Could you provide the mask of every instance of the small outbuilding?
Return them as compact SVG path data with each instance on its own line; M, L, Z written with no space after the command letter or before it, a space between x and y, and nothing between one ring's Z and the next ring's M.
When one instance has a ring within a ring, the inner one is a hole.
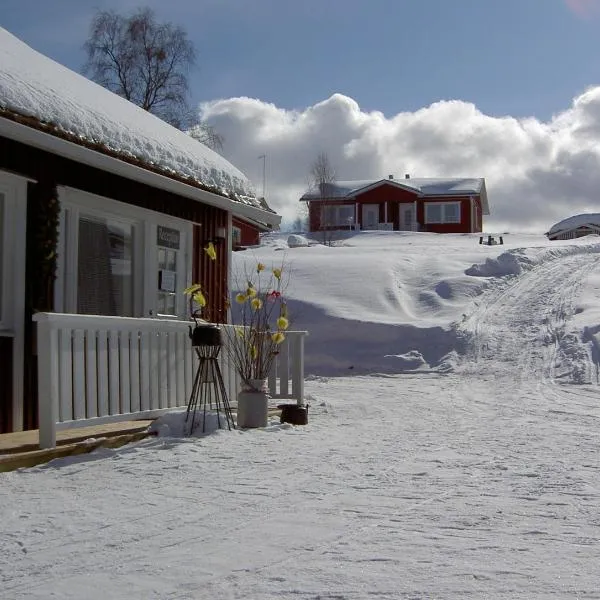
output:
M563 220L553 225L549 231L545 234L549 240L564 240L573 239L592 234L600 234L600 213L587 213L573 216Z

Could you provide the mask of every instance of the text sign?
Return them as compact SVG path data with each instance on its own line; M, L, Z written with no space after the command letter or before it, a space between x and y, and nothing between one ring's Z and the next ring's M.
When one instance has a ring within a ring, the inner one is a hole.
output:
M163 247L174 249L180 249L180 233L178 230L161 226L157 226L157 245Z
M176 292L176 272L172 271L164 270L159 270L159 290L166 292Z

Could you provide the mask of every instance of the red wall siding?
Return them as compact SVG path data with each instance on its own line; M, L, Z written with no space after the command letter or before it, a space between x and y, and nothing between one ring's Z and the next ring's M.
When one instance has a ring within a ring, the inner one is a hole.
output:
M399 209L398 205L401 203L413 203L418 197L416 192L403 189L390 184L391 185L383 185L356 196L356 202L359 203L358 218L358 222L362 227L362 204L379 204L379 220L381 223L386 222L385 207L387 201L387 222L393 222L394 226L394 230L398 230L399 224Z
M258 245L260 241L260 232L258 227L236 218L232 218L232 222L233 226L238 227L241 231L241 235L240 246L249 246Z
M469 197L429 197L426 199L421 199L418 205L417 217L423 231L438 233L467 233L472 232L471 225L471 203ZM461 204L460 212L461 216L461 223L433 224L429 224L425 223L425 202L429 203L440 202L454 202L459 201ZM477 232L481 231L481 223L472 231Z
M417 213L416 217L422 231L427 231L439 233L465 233L482 231L482 219L481 202L479 196L475 196L476 219L473 225L471 219L471 202L469 196L459 197L437 197L419 198L417 193L390 185L383 185L356 196L355 202L328 200L313 201L309 203L309 231L321 231L321 206L329 204L358 204L358 224L362 226L362 204L379 204L379 219L382 223L386 221L385 205L387 201L387 222L392 222L396 231L399 227L399 205L403 203L413 203L417 200ZM424 202L440 202L459 201L461 205L461 222L454 224L424 224Z

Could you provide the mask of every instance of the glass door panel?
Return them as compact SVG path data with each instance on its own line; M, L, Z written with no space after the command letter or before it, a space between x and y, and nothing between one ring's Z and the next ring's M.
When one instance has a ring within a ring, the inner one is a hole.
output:
M78 243L78 272L77 313L116 316L133 316L133 226L110 218L82 215L79 220Z

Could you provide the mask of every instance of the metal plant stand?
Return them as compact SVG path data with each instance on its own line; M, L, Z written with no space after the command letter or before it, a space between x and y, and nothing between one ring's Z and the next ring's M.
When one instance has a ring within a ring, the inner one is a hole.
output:
M191 423L189 433L191 434L199 423L199 413L202 413L202 432L206 432L206 416L208 410L216 410L218 428L224 428L221 423L222 419L221 412L223 411L228 430L236 428L218 360L221 347L220 329L213 326L197 326L190 333L194 350L198 358L198 363L188 404L186 415L186 424L191 416Z

